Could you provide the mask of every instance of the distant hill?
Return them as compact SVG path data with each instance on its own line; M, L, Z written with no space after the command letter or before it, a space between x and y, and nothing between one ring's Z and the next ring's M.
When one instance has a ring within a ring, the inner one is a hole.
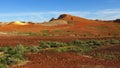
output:
M68 24L68 22L64 20L58 20L54 19L53 21L53 19L48 22L44 23L43 23L40 25L49 26L54 26L61 25Z
M120 27L119 23L109 22L109 21L107 22L100 20L101 21L97 20L91 20L76 16L75 16L68 14L62 14L56 19L52 18L50 21L42 23L35 23L37 24L30 22L22 22L18 21L9 23L8 25L0 26L0 31L5 32L15 32L13 31L18 32L34 32L40 34L41 31L48 30L48 35L50 34L52 35L63 36L67 35L66 36L70 35L71 36L120 36L120 30L119 32ZM120 21L118 20L114 20L118 22ZM23 26L23 25L27 25L28 26ZM20 26L16 26L17 25L21 25ZM16 25L14 26L12 25ZM30 24L32 25L29 25Z
M119 23L120 23L120 19L115 19L117 20L95 20L98 21L108 22Z
M75 16L68 14L62 14L56 19L54 18L50 19L50 21L46 23L42 23L45 25L52 25L50 26L58 25L62 25L72 23L82 22L86 22L90 21L90 20L76 16Z
M120 23L120 19L117 19L112 22L116 22Z
M74 21L78 22L83 20L87 20L87 19L76 16L75 16L68 14L62 14L56 19L60 19L68 21Z

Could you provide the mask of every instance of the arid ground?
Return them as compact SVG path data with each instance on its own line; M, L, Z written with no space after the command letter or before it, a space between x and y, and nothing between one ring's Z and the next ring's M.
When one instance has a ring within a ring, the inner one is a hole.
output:
M28 24L21 22L12 22L8 24L6 24L0 25L0 52L5 51L2 55L4 55L5 53L5 57L7 53L9 54L5 49L2 50L1 48L8 47L18 48L15 46L22 45L27 49L32 46L38 49L31 49L31 51L28 51L23 54L22 54L26 59L23 61L19 63L17 62L13 64L7 64L7 62L4 64L3 65L7 66L9 68L120 68L120 23L112 22L99 21L95 20L90 20L83 18L66 14L65 14L58 16L58 19L52 19L48 22L45 22L41 24L39 23L26 23ZM1 65L3 61L2 59L1 59L0 60ZM7 56L7 59L9 59L8 57L11 57L11 53L10 54L10 56ZM12 63L13 62L10 58L10 62ZM12 53L12 57L14 55L13 51ZM12 49L13 48L10 49L8 48L7 51ZM39 51L35 51L39 49L41 50ZM42 44L40 43L43 42ZM2 57L1 54L0 55Z

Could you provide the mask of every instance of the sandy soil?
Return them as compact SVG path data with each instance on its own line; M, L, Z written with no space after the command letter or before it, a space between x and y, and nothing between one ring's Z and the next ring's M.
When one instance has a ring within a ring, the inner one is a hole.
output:
M22 66L14 67L15 68L40 68L38 67L45 68L120 68L120 63L119 63L120 61L109 61L103 60L92 58L91 58L84 56L74 53L70 52L61 53L49 52L41 52L43 53L35 54L28 54L24 55L29 58L28 59L31 61L26 64Z

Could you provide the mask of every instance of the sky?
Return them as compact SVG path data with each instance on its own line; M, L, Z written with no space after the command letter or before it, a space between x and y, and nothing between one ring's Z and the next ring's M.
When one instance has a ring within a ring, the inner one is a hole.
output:
M40 22L49 21L52 17L56 18L61 14L69 14L85 18L91 19L95 19L110 20L120 18L120 0L0 0L0 21L3 22L20 21L25 21Z

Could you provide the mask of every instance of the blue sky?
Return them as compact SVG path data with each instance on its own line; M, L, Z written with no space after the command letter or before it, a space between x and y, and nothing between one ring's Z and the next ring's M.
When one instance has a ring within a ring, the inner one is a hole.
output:
M104 19L108 20L109 19L113 19L120 18L120 0L0 0L0 21L4 21L6 22L19 20L22 21L29 21L38 22L47 21L53 17L56 18L61 14L64 14L65 13L74 15L90 19Z

